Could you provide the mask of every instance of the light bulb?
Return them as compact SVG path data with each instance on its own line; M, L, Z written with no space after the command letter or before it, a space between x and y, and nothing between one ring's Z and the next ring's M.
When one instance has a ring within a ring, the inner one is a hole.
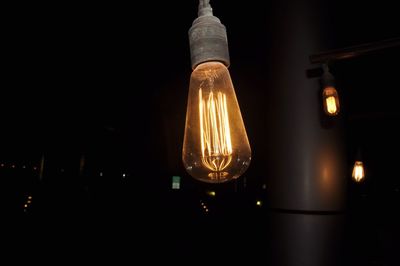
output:
M335 88L331 86L329 87L325 87L323 91L323 98L324 110L327 115L334 116L338 114L340 109L339 99L338 94Z
M359 182L363 181L363 180L365 176L365 172L364 167L362 161L355 161L354 167L353 168L352 177L354 181Z
M182 157L184 167L191 176L199 180L210 183L220 183L235 179L245 172L251 161L251 151L238 103L228 69L230 63L227 39L226 28L217 17L213 16L213 12L208 0L199 0L198 18L195 19L189 31L190 50L192 67L193 71L191 75L187 106L186 121Z
M338 93L335 87L335 80L333 76L329 71L329 68L327 64L323 64L322 69L323 67L323 74L320 81L321 81L321 85L323 89L322 94L324 112L329 116L335 116L339 114L340 109L339 98Z
M224 64L215 61L202 63L195 68L191 75L187 107L186 122L182 157L184 165L188 173L193 177L204 182L215 183L219 183L228 181L237 178L247 170L251 160L251 150L242 118L239 106L228 70Z

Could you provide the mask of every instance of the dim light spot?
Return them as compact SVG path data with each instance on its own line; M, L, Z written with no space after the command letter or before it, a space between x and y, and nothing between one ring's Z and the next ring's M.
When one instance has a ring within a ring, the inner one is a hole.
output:
M214 197L216 196L216 192L214 191L207 191L207 195Z

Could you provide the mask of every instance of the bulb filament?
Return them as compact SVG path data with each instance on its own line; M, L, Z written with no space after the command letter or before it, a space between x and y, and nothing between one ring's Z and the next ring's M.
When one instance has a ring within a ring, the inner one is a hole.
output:
M221 92L210 92L203 100L202 90L200 87L199 92L199 103L200 137L202 157L202 162L205 167L215 172L219 172L225 169L232 161L232 145L229 121L226 95Z

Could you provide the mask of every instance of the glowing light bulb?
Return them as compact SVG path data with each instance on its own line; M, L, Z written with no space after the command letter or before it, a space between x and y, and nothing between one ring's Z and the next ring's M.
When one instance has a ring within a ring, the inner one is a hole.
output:
M324 112L329 116L335 116L339 114L340 109L339 98L338 93L335 87L335 80L333 76L329 71L328 65L324 64L323 67L323 74L321 78L321 83L323 90L322 95Z
M333 87L325 87L323 92L323 96L324 110L327 115L334 116L338 114L340 109L339 99L338 94L335 88Z
M190 175L197 179L207 182L213 183L224 182L239 177L248 168L251 158L251 151L241 114L234 90L228 70L222 63L216 62L205 62L196 67L191 76L187 108L185 134L183 148L183 162L186 169Z
M189 31L189 37L192 67L193 71L191 75L187 106L186 121L182 157L185 168L190 175L199 180L210 183L220 183L235 179L245 172L251 161L251 151L238 103L228 69L230 63L225 26L213 15L209 0L199 0L198 18L194 20L193 24Z
M365 176L365 172L364 167L362 161L355 161L354 167L353 168L352 177L354 181L359 182L363 181Z

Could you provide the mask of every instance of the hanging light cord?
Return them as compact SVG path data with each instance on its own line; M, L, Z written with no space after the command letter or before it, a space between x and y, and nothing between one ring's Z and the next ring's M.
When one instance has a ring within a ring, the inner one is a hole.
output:
M192 69L194 69L201 63L209 61L216 61L223 62L225 66L229 66L230 64L226 29L219 19L213 15L212 9L210 5L210 0L199 0L198 11L198 17L193 21L192 26L189 30L189 38L191 58Z
M209 2L211 1L209 0L199 0L198 14L199 18L201 16L212 16L213 14L211 6Z
M327 63L324 63L322 66L322 67L324 71L324 73L328 73L329 71L329 67Z
M322 79L322 85L325 87L330 86L335 87L335 79L333 75L331 74L328 63L323 63L322 65L323 73L321 77Z

